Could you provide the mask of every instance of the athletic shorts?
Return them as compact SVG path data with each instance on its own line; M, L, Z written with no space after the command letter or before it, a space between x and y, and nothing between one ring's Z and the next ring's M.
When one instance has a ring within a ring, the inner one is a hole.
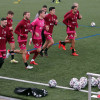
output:
M42 39L32 39L34 46L34 48L41 48L42 46Z
M67 27L67 32L69 40L70 39L75 39L75 35L76 31L75 33L75 28L73 28Z
M25 42L18 42L19 44L19 48L22 50L26 49L26 47L27 41Z
M1 56L4 60L6 57L6 51L0 51L0 58Z
M48 32L45 31L44 33L46 40L51 40L52 38L52 34Z

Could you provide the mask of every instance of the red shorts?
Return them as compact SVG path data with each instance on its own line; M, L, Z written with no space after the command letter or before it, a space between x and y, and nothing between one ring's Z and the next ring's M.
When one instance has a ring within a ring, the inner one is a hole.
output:
M0 51L0 58L1 56L4 60L6 57L6 51Z
M15 43L14 37L12 36L11 38L7 40L9 43Z
M25 42L18 42L19 44L19 48L22 50L26 49L26 47L27 41Z
M41 48L42 46L42 39L32 39L34 46L34 48Z
M67 27L67 32L69 40L70 39L75 39L75 35L76 31L75 33L75 28L69 27Z
M52 34L48 32L44 31L44 33L46 40L51 40L52 38Z

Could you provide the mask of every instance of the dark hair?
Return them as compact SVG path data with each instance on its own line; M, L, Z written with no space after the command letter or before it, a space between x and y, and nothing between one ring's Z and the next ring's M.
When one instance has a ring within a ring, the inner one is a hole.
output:
M73 9L77 7L78 6L72 6L71 9Z
M39 10L38 12L39 16L43 11L44 13L44 10Z
M3 17L2 19L1 17L1 21L7 20L7 19Z
M27 14L28 13L30 12L25 12L24 11L23 16Z
M47 5L43 5L42 9L43 8L47 8Z
M12 11L8 11L7 14L15 15L14 14L14 12Z
M50 6L49 11L53 11L51 10L55 9L55 7L51 7Z

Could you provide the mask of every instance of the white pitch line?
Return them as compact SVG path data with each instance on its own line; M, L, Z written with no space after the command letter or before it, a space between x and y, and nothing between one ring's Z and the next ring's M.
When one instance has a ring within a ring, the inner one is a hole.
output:
M38 85L49 86L48 84L37 82L35 82L24 80L12 78L0 76L0 79L4 79L9 80L21 82L34 84ZM56 88L64 89L71 90L75 90L72 88L60 86L56 86ZM86 90L80 90L80 92L83 92L88 93L88 91ZM93 92L91 91L92 94L100 94L97 92Z

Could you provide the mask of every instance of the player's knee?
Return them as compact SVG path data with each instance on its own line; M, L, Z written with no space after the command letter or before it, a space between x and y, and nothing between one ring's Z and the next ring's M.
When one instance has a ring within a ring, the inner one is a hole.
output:
M52 46L54 43L53 39L51 42Z

